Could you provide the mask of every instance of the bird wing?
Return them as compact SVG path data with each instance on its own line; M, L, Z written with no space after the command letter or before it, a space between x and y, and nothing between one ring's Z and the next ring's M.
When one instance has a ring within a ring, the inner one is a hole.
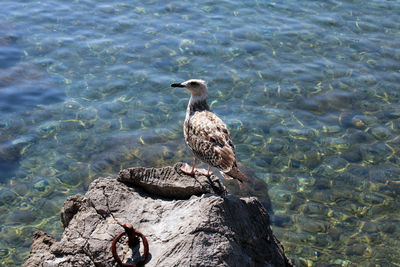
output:
M188 145L190 146L194 154L204 161L211 165L220 169L225 172L229 172L236 163L235 150L225 123L216 115L209 111L203 111L201 112L197 112L190 118L189 125Z

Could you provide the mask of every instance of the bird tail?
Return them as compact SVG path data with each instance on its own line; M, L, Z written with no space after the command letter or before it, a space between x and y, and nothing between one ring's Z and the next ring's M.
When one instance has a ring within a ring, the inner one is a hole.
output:
M241 182L247 182L253 184L254 184L253 181L252 181L236 167L233 167L230 171L225 173L221 171L222 176L227 179L231 179L233 178L238 180Z

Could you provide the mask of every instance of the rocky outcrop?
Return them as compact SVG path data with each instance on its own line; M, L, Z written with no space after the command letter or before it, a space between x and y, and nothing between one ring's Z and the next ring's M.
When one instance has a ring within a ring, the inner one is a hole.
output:
M110 249L113 238L123 230L122 225L128 222L147 237L150 249L150 257L145 266L292 266L284 254L283 248L271 231L268 214L259 201L255 197L241 198L227 195L224 187L214 175L209 178L197 174L193 177L180 173L179 163L174 166L157 169L151 168L132 168L121 171L118 178L100 178L92 182L85 196L77 195L69 197L65 203L60 217L65 228L61 241L57 242L50 236L42 232L35 233L30 256L23 266L117 266ZM132 250L124 239L117 247L123 261L132 262Z
M182 179L181 171L179 169L182 165L177 163L174 167L154 168L145 168L141 167L135 168L130 168L122 170L119 175L118 180L122 182L143 188L146 191L151 194L164 197L178 199L186 199L194 195L200 195L206 193L213 193L221 195L226 193L225 189L216 176L212 176L208 178L204 176L199 176L191 177L184 175L186 179Z

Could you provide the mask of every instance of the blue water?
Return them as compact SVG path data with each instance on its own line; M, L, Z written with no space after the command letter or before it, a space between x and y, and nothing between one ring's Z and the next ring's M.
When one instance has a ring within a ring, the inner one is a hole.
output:
M20 265L28 255L33 231L43 230L60 239L62 231L59 213L66 197L78 193L84 193L92 180L99 176L116 175L121 168L136 166L164 166L180 161L191 161L191 156L183 141L182 127L188 94L179 88L171 88L169 84L192 78L205 79L209 86L209 105L228 124L242 167L250 169L269 185L254 188L257 195L270 195L273 231L284 246L287 254L299 266L400 266L400 260L400 164L400 1L371 1L171 1L164 3L157 1L124 2L116 1L15 1L3 0L0 18L0 257L2 266Z

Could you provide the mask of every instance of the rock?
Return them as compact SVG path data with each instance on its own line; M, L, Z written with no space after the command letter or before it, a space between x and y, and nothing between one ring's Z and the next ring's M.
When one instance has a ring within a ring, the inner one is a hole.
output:
M33 242L31 246L30 255L28 259L24 264L24 266L39 266L40 263L45 263L43 262L49 258L55 257L51 254L50 250L51 246L55 244L56 240L45 232L35 232L33 238Z
M68 197L66 201L64 203L64 207L62 211L61 212L61 220L63 224L64 228L68 226L69 223L74 216L79 210L80 207L83 206L83 203L85 200L83 196L79 194L76 195Z
M145 168L141 167L125 169L119 172L118 181L141 187L149 193L165 197L171 198L186 199L193 195L198 195L206 193L225 194L226 190L220 182L218 178L214 175L209 178L202 175L197 175L193 178L185 175L183 176L176 174L183 174L180 170L183 164L178 162L174 167L154 168Z
M226 194L225 189L214 175L209 178L197 174L193 177L180 173L178 163L174 167L156 168L132 168L121 171L118 178L100 178L92 182L85 196L78 195L67 198L61 216L65 228L61 240L57 242L47 234L41 232L35 233L30 256L23 266L117 266L111 252L111 244L115 236L123 231L122 225L129 222L148 239L150 256L145 266L292 266L291 261L286 258L283 248L271 231L268 213L255 197L239 198ZM138 248L129 248L126 239L122 239L117 245L117 251L123 262L132 262L132 254Z

